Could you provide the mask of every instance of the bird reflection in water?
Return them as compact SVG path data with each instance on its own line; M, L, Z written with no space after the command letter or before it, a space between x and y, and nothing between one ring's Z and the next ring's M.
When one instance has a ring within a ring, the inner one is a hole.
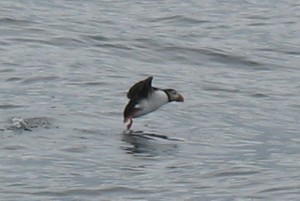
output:
M160 134L151 133L142 131L135 131L129 130L131 131L125 130L122 136L122 141L126 142L131 146L125 146L121 148L130 154L137 154L145 156L149 156L166 155L164 154L171 155L169 154L174 155L178 149L178 144L183 141L183 140L175 138L170 138L167 136Z

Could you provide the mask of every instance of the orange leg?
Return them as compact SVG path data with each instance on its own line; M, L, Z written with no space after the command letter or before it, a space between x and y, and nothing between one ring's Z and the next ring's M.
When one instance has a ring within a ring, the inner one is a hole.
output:
M128 131L131 127L133 123L133 122L132 118L129 118L129 122L130 121L128 125L127 124L127 129Z

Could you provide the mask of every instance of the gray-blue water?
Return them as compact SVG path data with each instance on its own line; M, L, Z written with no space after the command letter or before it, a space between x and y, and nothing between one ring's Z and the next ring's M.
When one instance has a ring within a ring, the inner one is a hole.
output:
M78 1L2 0L0 4L0 115L0 200L34 201L39 200L170 200L204 201L213 200L223 201L240 200L300 200L300 31L300 5L298 1L261 0L240 0L220 1L216 0L116 1ZM140 131L141 135L124 135L123 109L127 102L126 93L132 84L151 75L155 77L152 85L163 88L174 88L185 96L185 103L170 103L157 111L134 121L133 129ZM31 124L29 129L14 128L16 119L23 119ZM142 133L161 135L166 137L144 137Z

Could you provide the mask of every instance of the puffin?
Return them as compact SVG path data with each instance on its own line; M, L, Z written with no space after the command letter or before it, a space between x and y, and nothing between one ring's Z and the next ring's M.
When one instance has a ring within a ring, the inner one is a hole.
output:
M184 102L184 97L174 89L163 89L152 87L153 75L143 80L136 83L131 87L127 93L127 97L129 101L125 108L123 113L124 119L124 123L129 122L127 126L127 130L130 130L133 122L133 118L141 117L158 109L162 106L170 102Z

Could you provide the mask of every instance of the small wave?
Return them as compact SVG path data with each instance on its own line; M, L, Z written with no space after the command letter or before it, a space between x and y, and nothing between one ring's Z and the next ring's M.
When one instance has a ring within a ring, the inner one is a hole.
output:
M132 48L126 45L122 44L122 41L117 41L117 40L102 36L103 35L83 35L82 38L87 42L96 47L113 48L127 50L132 50Z
M166 22L171 23L173 22L181 24L195 24L208 23L211 21L205 20L201 20L194 18L191 16L174 15L172 16L160 17L149 20L151 22Z
M25 107L23 105L19 105L7 104L3 104L5 105L0 105L0 109L11 109Z
M216 61L222 63L237 64L241 64L245 66L252 66L258 69L260 69L256 67L261 67L264 65L263 64L256 61L249 60L249 59L243 56L238 55L234 55L233 53L226 52L222 50L218 49L207 49L194 47L190 47L173 45L167 45L162 48L162 51L170 52L174 53L181 53L182 57L193 58L198 58L202 55L207 56L211 58L211 60Z
M23 24L34 23L31 21L20 19L11 18L7 17L3 17L5 18L0 18L0 25L4 25L5 23L5 25L9 24L18 25L23 25L21 24L25 25Z
M245 176L257 174L261 173L258 171L252 171L248 170L250 171L227 171L219 172L214 174L215 177L225 177L240 176Z
M283 192L287 192L292 193L293 191L298 193L296 194L299 194L299 186L300 188L299 184L297 187L297 185L295 186L275 186L267 188L258 192L259 194L266 193L270 193L274 192L276 193Z
M300 108L300 104L292 104L289 106L299 109Z
M113 48L127 50L131 50L133 49L129 47L120 43L114 43L116 44L112 43L105 43L101 44L96 44L93 46L100 47L109 48Z
M85 44L87 44L84 41L77 38L69 37L56 37L54 38L53 38L48 41L47 40L47 44L58 46L77 47L81 47Z
M107 85L109 85L105 82L97 81L93 82L85 82L82 84L94 86L98 86L101 85L99 86Z
M217 61L218 61L221 63L225 63L242 64L248 66L253 66L258 67L256 66L260 66L264 65L260 63L259 62L250 60L244 56L234 55L231 53L227 52L217 49L207 49L203 51L203 54L205 54L212 57L212 60Z
M57 80L61 77L55 76L32 76L34 77L27 78L22 80L22 83L27 83L25 84L40 82L46 82L54 80Z
M0 41L0 46L1 46L0 50L3 50L4 52L5 49L1 47L8 46L10 45L10 43L2 41Z
M86 82L76 81L78 82L74 81L69 82L66 84L70 85L77 85L81 86L79 85L95 86L100 86L109 85L105 82L99 81L90 82Z
M255 26L253 27L262 26L273 25L273 23L261 22L254 22L256 23L251 23L247 25L250 26Z
M0 73L13 72L15 71L12 69L0 69ZM2 65L11 65L11 63L2 63Z
M19 38L11 38L8 40L15 42L30 43L48 45L60 46L77 47L82 47L85 43L85 42L76 38L66 37L55 37L48 40L39 39L33 38L24 38L17 37Z
M254 93L249 95L252 97L259 98L264 98L269 97L269 95L261 93Z
M203 90L208 91L214 91L225 92L234 93L238 93L241 91L238 89L231 89L227 88L215 87L204 87Z
M24 79L20 77L12 77L5 80L8 82L14 82L19 81Z
M8 150L22 150L27 148L27 147L20 145L7 145L9 146L4 146L3 149Z
M107 37L105 37L101 35L82 35L83 38L87 40L103 41L109 41L111 40Z
M8 40L12 41L13 42L29 43L40 44L45 44L49 45L49 42L47 40L43 40L34 38L29 38L20 37L16 38L9 38Z
M92 189L76 188L68 190L58 191L44 191L30 192L32 193L26 192L18 192L21 194L28 194L44 196L65 196L76 195L93 196L104 195L108 195L121 192L126 193L143 194L152 193L152 191L150 190L138 188L133 188L122 186L113 186L109 187L96 189Z
M290 50L279 49L275 49L263 48L259 48L255 50L258 50L256 51L269 52L282 53L290 55L294 55L296 56L300 55L300 51L298 50L294 50L288 49Z
M87 150L87 146L81 145L77 146L74 146L61 149L60 150L64 152L75 153L83 153Z

